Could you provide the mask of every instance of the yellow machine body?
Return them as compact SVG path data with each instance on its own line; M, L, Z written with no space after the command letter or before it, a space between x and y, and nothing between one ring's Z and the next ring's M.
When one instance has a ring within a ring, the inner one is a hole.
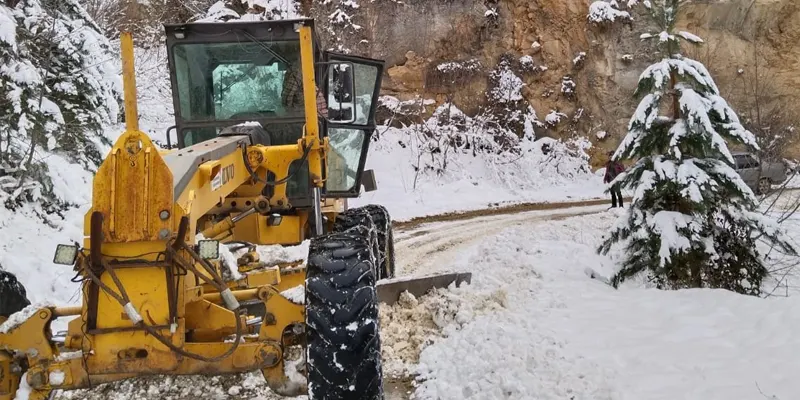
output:
M284 371L284 351L304 321L304 305L292 303L280 292L305 284L303 266L298 263L265 265L251 255L250 262L239 266L240 272L247 272L240 280L228 280L223 288L215 278L224 275L219 261L200 259L195 251L195 232L202 232L206 239L246 241L259 244L298 244L307 237L311 212L304 209L283 217L280 224L269 226L270 213L289 208L285 185L276 185L270 198L260 194L264 185L253 178L271 170L279 180L289 174L290 163L306 155L311 186L324 186L324 168L330 152L328 140L320 135L311 26L299 25L305 119L304 132L296 144L271 145L250 144L248 136L222 136L178 150L161 151L138 127L133 59L133 42L129 33L121 36L127 129L114 145L94 177L92 206L85 216L85 239L74 263L82 278L83 303L81 307L45 307L25 313L28 319L0 335L0 400L13 400L22 372L11 364L14 355L27 359L26 384L32 388L30 400L46 399L53 389L76 389L138 376L158 374L219 374L261 370L271 388L279 394L298 395L306 389L289 382ZM261 302L266 311L256 328L225 306L232 296L239 302ZM214 220L212 211L231 207L234 202L258 205L260 209L233 223L236 213L222 220ZM50 321L60 317L72 318L62 345L51 340ZM322 210L331 222L344 207L342 199L322 199ZM204 152L219 155L179 168L181 158ZM241 339L236 345L229 337L238 333ZM207 360L185 356L175 348Z

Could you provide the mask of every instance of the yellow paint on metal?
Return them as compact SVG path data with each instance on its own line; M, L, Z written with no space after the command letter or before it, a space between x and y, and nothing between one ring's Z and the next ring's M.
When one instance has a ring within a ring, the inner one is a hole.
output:
M0 351L0 400L13 400L20 381L21 375L12 369L12 358L10 354L4 351Z
M158 214L164 210L173 210L173 175L146 134L138 131L126 131L115 143L110 155L99 167L94 180L93 189L93 205L88 215L95 211L101 212L104 217L103 228L105 243L165 240L173 231L173 218L162 220ZM87 225L85 235L89 234Z
M249 287L255 287L272 285L276 285L280 283L280 273L277 267L276 267L250 272L242 279L242 283Z
M164 269L151 267L149 268L121 268L116 270L116 274L130 297L131 302L148 325L169 325L168 312L169 308L167 298L167 284ZM98 301L98 320L97 329L124 328L134 327L120 304L112 297L100 294ZM109 288L116 288L115 284L108 273L101 275L101 279Z
M309 155L308 159L309 171L314 185L321 187L325 184L322 180L322 161L326 147L323 147L320 139L319 124L316 101L317 97L316 91L314 54L312 38L313 34L312 27L303 25L300 29L300 49L302 69L304 102L306 123L305 130L305 140L307 145L311 145L313 150Z
M242 290L232 290L232 293L238 301L242 301L253 300L258 298L259 291L264 290L258 287L250 289ZM223 301L221 295L218 293L207 293L202 296L205 301L216 303L221 305Z
M134 46L132 34L129 32L123 32L121 35L121 53L122 61L123 83L125 111L126 125L126 130L130 132L139 131L138 120L137 91L136 86L134 59Z
M58 307L53 310L53 315L56 317L60 317L80 315L82 310L82 306L71 306L69 307Z
M305 268L291 268L291 272L282 272L280 276L280 281L275 287L278 292L282 292L286 290L305 285Z
M0 333L0 342L5 349L22 349L22 352L27 355L29 363L34 364L42 360L47 360L52 359L59 353L56 347L51 344L48 338L50 320L52 319L52 310L49 308L42 308L32 314L31 317L19 325L5 333Z
M292 245L297 244L303 241L305 237L304 227L308 219L307 212L297 216L283 216L280 225L274 226L268 226L267 221L269 217L258 214L253 214L239 221L233 229L234 236L237 240L241 240L254 243L263 243L287 245Z
M121 40L125 102L126 130L118 139L94 177L92 206L85 216L85 256L89 256L91 215L98 211L104 216L101 258L111 266L143 320L174 345L185 351L211 357L225 353L232 345L223 341L225 336L235 332L236 316L223 307L220 293L191 272L167 263L166 244L175 238L182 217L188 217L189 227L185 240L188 245L194 244L198 224L207 228L213 211L228 212L259 198L263 184L252 181L246 162L263 181L269 170L279 180L287 176L292 162L301 158L307 148L309 172L313 185L323 186L322 173L328 141L321 140L316 105L315 68L311 26L300 26L300 40L305 116L304 137L294 144L273 146L250 145L244 158L240 148L213 160L205 160L191 177L174 176L162 157L171 152L158 149L138 127L133 41L130 33L122 33ZM257 342L240 344L230 357L211 363L178 355L142 329L133 325L119 303L102 290L97 297L96 326L88 328L90 282L83 283L83 303L81 307L45 308L10 332L0 335L0 344L7 349L36 350L28 354L34 396L40 397L52 388L46 379L53 370L65 371L65 382L58 389L74 389L139 376L159 374L217 374L261 370L275 393L300 395L306 389L290 385L283 369L282 341L284 332L293 324L304 325L304 306L292 303L279 292L304 284L305 275L303 267L283 265L250 272L241 280L227 283L239 301L258 299L264 301L267 313L260 328ZM265 215L253 214L232 227L225 223L208 233L233 234L229 239L250 241L260 244L300 244L306 237L310 210L300 209L293 215L284 215L280 226L267 226ZM79 315L69 322L65 348L84 350L85 358L57 361L58 350L49 341L47 327L54 317ZM291 208L286 195L286 184L276 185L268 203L273 211ZM0 400L5 400L3 390L9 391L20 379L6 374L0 380ZM344 209L344 202L325 200L325 213L333 216ZM175 321L169 319L168 289L176 289ZM211 180L223 170L231 178L219 188L212 188ZM182 193L174 193L174 180L188 178L188 183ZM117 286L108 272L101 272L100 280L116 291ZM0 369L8 366L6 353L0 352ZM192 260L183 250L178 253L186 261Z
M186 328L192 331L192 341L223 341L226 336L236 334L235 315L232 311L206 300L186 304L186 319L187 323ZM244 318L242 318L242 326L244 326Z

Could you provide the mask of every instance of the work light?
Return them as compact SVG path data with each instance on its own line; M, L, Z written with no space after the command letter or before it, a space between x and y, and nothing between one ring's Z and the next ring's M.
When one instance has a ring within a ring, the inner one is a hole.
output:
M59 244L56 249L54 259L54 264L67 265L74 265L78 252L78 247L74 245L69 245Z
M198 243L198 252L199 256L203 259L210 260L219 258L219 241L215 240L199 240Z

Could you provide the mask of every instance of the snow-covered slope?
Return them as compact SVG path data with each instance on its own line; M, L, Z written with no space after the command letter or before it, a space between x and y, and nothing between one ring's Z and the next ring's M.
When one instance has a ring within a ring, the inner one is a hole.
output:
M15 274L27 289L29 299L33 302L48 302L58 304L80 304L79 286L69 281L75 274L69 266L58 266L52 263L56 247L59 243L70 244L73 240L82 243L83 237L83 214L90 204L92 175L80 166L71 163L59 155L51 154L47 160L56 194L72 203L84 205L83 207L70 209L64 213L62 218L56 215L48 216L48 224L38 217L43 211L36 205L28 205L13 211L0 206L0 264L2 268Z
M586 142L562 143L545 137L534 142L522 140L522 153L500 155L481 153L474 155L470 152L452 152L448 157L446 169L441 173L425 171L421 168L429 154L420 154L419 140L412 129L399 129L379 127L381 133L379 141L372 143L365 168L375 170L378 184L378 191L365 193L358 199L350 202L351 206L377 202L386 205L395 220L405 220L416 216L484 208L498 204L531 201L544 202L585 199L603 197L602 175L591 174L580 144ZM549 150L542 151L542 145L550 146Z

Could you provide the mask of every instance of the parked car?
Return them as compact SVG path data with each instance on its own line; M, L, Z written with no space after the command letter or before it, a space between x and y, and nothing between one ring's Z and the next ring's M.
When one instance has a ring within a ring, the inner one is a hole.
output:
M781 162L760 161L756 156L750 153L742 152L732 153L735 163L735 169L749 187L757 194L764 194L768 193L772 185L781 183L787 179L787 168L785 164Z

